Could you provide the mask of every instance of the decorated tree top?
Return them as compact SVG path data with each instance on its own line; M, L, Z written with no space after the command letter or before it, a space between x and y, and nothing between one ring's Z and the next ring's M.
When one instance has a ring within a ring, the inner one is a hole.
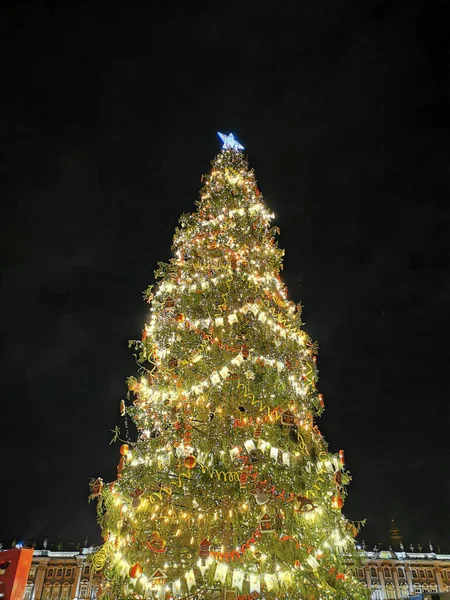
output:
M135 342L142 368L140 376L128 378L128 402L121 401L121 415L132 418L138 430L138 440L122 444L117 480L106 486L100 478L92 483L92 497L99 497L98 512L106 543L95 558L96 567L103 567L108 579L104 595L188 598L192 593L210 599L228 592L228 598L263 594L265 598L305 598L318 599L361 598L366 595L347 566L353 559L353 539L359 525L346 520L341 512L349 479L343 451L331 455L314 419L324 408L323 396L317 391L316 347L302 329L300 309L289 297L280 276L283 255L274 238L279 229L270 225L274 215L267 210L239 143L231 136L220 135L224 145L203 185L196 212L182 216L172 244L175 255L168 263L160 263L156 273L158 287L145 293L151 312L140 341Z

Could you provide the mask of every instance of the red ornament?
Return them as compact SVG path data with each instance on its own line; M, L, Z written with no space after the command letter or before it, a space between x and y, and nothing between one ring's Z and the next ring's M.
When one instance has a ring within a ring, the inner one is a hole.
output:
M129 445L127 444L122 444L120 447L120 454L123 456L127 456L129 452Z
M319 402L321 407L324 408L325 406L324 398L323 394L319 394L318 396Z
M142 331L142 341L145 341L147 337L148 333L147 334L147 330L145 327Z
M209 557L210 547L210 542L206 539L205 539L200 543L199 556L202 559L206 559Z
M142 574L142 568L140 564L136 563L130 567L129 572L129 576L134 579L135 579L139 578Z
M247 471L246 473L245 471L241 473L240 478L240 486L241 488L245 488L247 484L248 476Z
M259 438L261 436L262 432L262 428L260 424L258 424L255 430L254 434L256 438Z
M117 479L121 479L122 477L122 472L124 467L125 461L124 457L122 455L121 457L117 467Z
M197 460L195 456L191 455L190 455L185 458L184 463L185 467L189 469L189 470L193 469L196 465L197 464Z
M342 508L344 503L341 497L337 495L331 497L331 504L332 508L338 510Z
M339 458L341 465L345 465L345 454L343 449L339 450Z
M241 349L242 356L246 359L249 357L249 350L247 345L245 344L244 343Z
M183 323L184 321L184 314L180 313L179 313L175 316L175 320L179 323Z

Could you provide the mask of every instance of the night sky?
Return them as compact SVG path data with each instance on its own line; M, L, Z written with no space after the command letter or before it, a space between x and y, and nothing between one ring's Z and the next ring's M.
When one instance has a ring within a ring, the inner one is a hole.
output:
M149 309L141 299L158 261L169 259L172 235L180 213L194 210L202 175L221 147L216 131L231 132L243 143L263 194L282 231L278 244L286 250L284 277L292 300L303 303L306 332L319 343L320 388L328 407L318 424L334 452L344 447L353 479L344 511L348 518L369 520L361 538L369 544L387 540L391 516L395 518L406 542L450 546L449 276L449 207L450 11L447 1L279 1L136 3L92 2L9 2L0 13L1 98L0 115L0 161L2 296L0 539L6 546L15 538L50 542L100 542L93 504L87 504L91 476L114 480L119 447L108 445L115 425L123 426L117 406L126 393L125 378L137 371L127 340L139 337Z

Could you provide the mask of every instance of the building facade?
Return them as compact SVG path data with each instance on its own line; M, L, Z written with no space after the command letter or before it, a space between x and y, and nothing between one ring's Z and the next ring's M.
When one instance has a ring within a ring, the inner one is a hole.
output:
M386 599L399 600L423 593L441 593L450 592L450 554L396 551L383 551L363 552L364 567L357 569L357 576L372 591L371 600L382 600Z
M93 549L83 549L79 551L60 551L56 552L44 550L34 550L32 562L24 596L24 600L95 600L100 586L100 575L92 571L91 567L87 558Z

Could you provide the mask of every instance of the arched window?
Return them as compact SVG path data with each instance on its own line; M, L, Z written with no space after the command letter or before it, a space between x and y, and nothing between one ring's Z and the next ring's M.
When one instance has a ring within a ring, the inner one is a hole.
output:
M397 572L398 572L398 576L401 578L405 578L405 573L403 567L398 567Z
M422 592L422 588L420 584L419 583L415 583L414 586L414 593L416 594L420 594Z
M434 577L433 578L433 573L431 569L428 569L427 571L427 575L428 579L433 579Z
M63 575L63 570L62 568L58 568L56 573L56 577L59 578L61 578Z
M55 570L51 568L49 569L48 569L47 573L47 577L49 578L53 578L54 571Z
M65 573L67 578L71 578L72 576L72 568L66 568L66 573Z
M364 570L362 569L357 569L357 577L361 579L362 578L364 578Z
M376 578L377 576L377 572L375 568L373 566L370 570L370 574L372 578Z
M388 583L386 586L387 599L395 600L396 596L395 591L395 589L392 583Z
M55 583L52 589L51 600L59 600L60 593L60 589L61 587L59 583Z
M41 600L50 600L51 586L48 582L44 586L43 592L42 595Z
M88 575L89 575L90 569L89 565L85 565L83 570L83 574Z
M32 595L33 585L32 583L28 582L26 586L23 598L23 600L30 600Z
M411 572L413 578L417 578L417 571L416 569L412 569Z
M432 584L428 587L430 587L430 592L434 593L438 592L438 589L437 584Z
M70 584L68 583L64 583L62 587L61 599L59 600L69 600L70 588Z
M390 576L390 569L386 567L384 569L384 576L385 578L389 578Z
M380 586L379 587L378 585L373 588L372 589L371 600L382 600L382 594Z
M409 592L408 587L406 583L402 583L401 585L400 583L400 595L402 599L405 599L409 597Z
M427 593L431 590L429 590L429 586L427 584L423 584L422 589L423 593Z
M425 571L422 569L420 569L419 572L419 576L421 579L425 579Z
M88 594L88 582L87 580L83 580L81 581L79 597L82 598L86 598Z
M98 596L99 588L99 584L94 584L96 585L93 585L91 593L91 600L96 600L96 599Z

